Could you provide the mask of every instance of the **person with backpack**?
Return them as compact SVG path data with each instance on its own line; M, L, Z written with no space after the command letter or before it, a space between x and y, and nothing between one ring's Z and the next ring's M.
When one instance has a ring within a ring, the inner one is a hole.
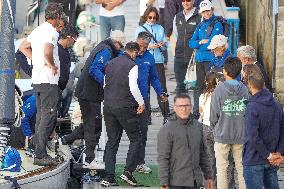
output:
M213 58L213 53L207 48L211 41L214 36L219 34L223 34L223 26L221 22L217 20L219 18L213 14L213 9L212 4L209 0L205 0L200 3L199 8L199 12L203 18L203 20L196 28L194 33L192 37L189 41L189 47L197 50L196 53L196 77L197 75L196 87L194 91L194 114L199 115L198 107L199 107L198 103L199 97L203 91L205 87L205 81L204 83L206 73L209 71L209 64Z
M175 76L176 80L176 88L175 90L176 94L184 93L188 92L186 90L186 86L184 82L185 77L188 65L191 57L193 53L193 49L189 48L187 42L192 36L195 30L196 26L200 23L201 19L201 18L198 13L198 9L194 6L193 1L189 0L182 0L183 11L179 12L175 17L173 23L173 32L175 37L177 38L175 50L174 67Z
M165 73L164 61L167 47L167 41L165 37L164 29L161 25L157 24L159 20L159 16L158 11L155 7L150 7L145 10L143 17L142 15L144 24L136 29L135 38L137 38L138 34L141 32L145 32L145 31L151 34L152 38L152 39L149 44L148 49L150 53L154 56L156 68L158 73L159 80L161 83L162 87L167 94L166 80ZM164 118L164 124L167 120L167 118L170 110L169 109L169 103L168 101L164 102L163 101L159 95L157 95L157 98L159 106L162 112L162 114Z

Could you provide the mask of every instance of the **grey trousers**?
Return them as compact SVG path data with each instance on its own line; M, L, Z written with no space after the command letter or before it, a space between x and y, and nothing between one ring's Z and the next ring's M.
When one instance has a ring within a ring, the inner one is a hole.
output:
M33 85L34 91L35 89L36 101L37 112L36 116L35 137L34 141L35 147L35 156L38 158L43 158L48 155L47 154L46 147L48 141L48 137L50 136L54 129L57 121L57 114L58 92L58 87L57 85L45 83L46 84L41 84Z

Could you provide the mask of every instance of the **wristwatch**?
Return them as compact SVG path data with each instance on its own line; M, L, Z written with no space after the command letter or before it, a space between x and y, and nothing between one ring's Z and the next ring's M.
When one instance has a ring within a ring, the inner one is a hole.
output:
M163 188L167 188L169 186L165 184L162 184L161 187Z

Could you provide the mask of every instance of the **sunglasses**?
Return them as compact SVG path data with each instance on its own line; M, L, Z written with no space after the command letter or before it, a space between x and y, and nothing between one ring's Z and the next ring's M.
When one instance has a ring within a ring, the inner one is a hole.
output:
M182 0L182 2L191 2L193 0Z
M156 20L156 17L155 16L151 17L153 16L148 16L148 19L153 20L151 19Z
M70 38L72 38L76 43L77 40L72 36L66 36Z

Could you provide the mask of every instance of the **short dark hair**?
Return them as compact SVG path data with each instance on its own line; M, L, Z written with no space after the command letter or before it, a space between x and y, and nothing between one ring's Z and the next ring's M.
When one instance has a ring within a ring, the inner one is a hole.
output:
M147 21L148 17L148 16L151 12L155 12L156 14L156 23L160 22L159 21L159 14L157 8L151 6L147 8L144 13L142 17L142 22L145 23Z
M184 93L179 93L181 94L177 94L174 98L174 102L175 104L176 100L181 98L182 99L189 99L187 100L191 101L191 98L188 94Z
M264 86L264 80L261 74L252 74L247 77L247 81L249 85L252 85L252 87L258 90L261 90Z
M146 43L150 43L151 40L153 36L151 36L153 35L145 31L143 31L139 33L137 39L140 39L146 42Z
M78 33L74 27L73 25L69 24L65 26L62 30L60 34L60 38L65 39L68 37L66 36L76 37L74 38L78 37L79 34Z
M257 74L261 76L262 78L263 76L259 67L255 64L247 64L243 66L244 80L244 81L247 86L248 78L251 75Z
M225 60L224 65L224 69L227 73L228 76L234 79L240 74L242 69L242 65L240 59L237 57L229 57Z
M128 51L133 52L135 50L139 51L140 49L139 44L135 42L131 42L133 41L129 42L125 45L125 50Z
M62 16L63 11L63 7L62 4L53 2L52 2L48 4L45 10L45 18L46 20L50 20L50 19L52 20L57 19L57 18Z

